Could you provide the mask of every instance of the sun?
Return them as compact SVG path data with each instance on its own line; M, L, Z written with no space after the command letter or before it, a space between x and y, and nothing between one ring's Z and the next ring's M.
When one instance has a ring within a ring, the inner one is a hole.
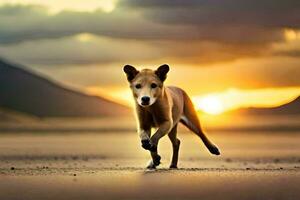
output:
M224 107L221 100L214 96L205 96L207 97L198 98L194 99L195 104L196 108L201 110L208 114L215 115L222 114L220 113L224 112Z

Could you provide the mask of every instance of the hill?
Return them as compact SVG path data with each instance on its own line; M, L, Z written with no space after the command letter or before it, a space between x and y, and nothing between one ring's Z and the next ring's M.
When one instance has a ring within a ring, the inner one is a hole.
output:
M252 107L239 109L232 111L229 112L229 114L236 114L236 113L244 115L300 115L300 96L290 102L277 107L267 108L254 108Z
M32 72L25 67L12 64L2 60L0 60L0 107L40 117L96 117L119 116L126 115L130 112L129 108L118 104L102 97L91 96L65 87L37 74Z

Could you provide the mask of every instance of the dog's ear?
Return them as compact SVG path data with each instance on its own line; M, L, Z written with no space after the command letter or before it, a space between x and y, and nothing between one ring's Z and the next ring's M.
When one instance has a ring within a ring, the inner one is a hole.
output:
M167 74L169 71L169 66L166 64L162 65L155 71L155 73L159 78L162 82L166 80L167 76Z
M125 65L123 69L123 70L126 74L127 75L127 79L129 82L132 81L139 72L139 71L134 68L133 66L129 65Z

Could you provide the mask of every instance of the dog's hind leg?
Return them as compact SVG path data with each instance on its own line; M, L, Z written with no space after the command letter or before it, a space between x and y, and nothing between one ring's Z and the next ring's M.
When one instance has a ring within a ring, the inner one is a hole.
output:
M198 120L197 114L195 110L191 100L190 99L187 95L188 94L183 93L184 95L184 108L183 115L180 121L182 123L193 132L201 138L205 145L211 153L216 155L220 155L220 153L218 147L211 142L207 137L203 131L200 125L199 118Z
M168 135L170 140L172 144L173 150L172 160L170 166L170 168L177 168L178 158L179 151L180 145L180 141L177 137L177 123L173 128Z

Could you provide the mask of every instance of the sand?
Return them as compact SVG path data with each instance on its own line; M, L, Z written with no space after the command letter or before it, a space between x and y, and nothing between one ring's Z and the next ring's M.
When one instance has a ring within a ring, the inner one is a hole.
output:
M222 156L211 156L198 138L190 133L186 134L182 133L179 136L182 142L178 170L168 170L171 153L171 145L166 137L162 140L159 149L162 159L162 163L157 170L146 170L145 166L149 158L149 153L140 148L139 138L133 133L85 133L77 134L56 132L44 134L33 134L9 133L0 135L0 199L121 199L247 199L251 200L260 199L300 199L300 133L228 133L215 132L208 135L220 147Z

